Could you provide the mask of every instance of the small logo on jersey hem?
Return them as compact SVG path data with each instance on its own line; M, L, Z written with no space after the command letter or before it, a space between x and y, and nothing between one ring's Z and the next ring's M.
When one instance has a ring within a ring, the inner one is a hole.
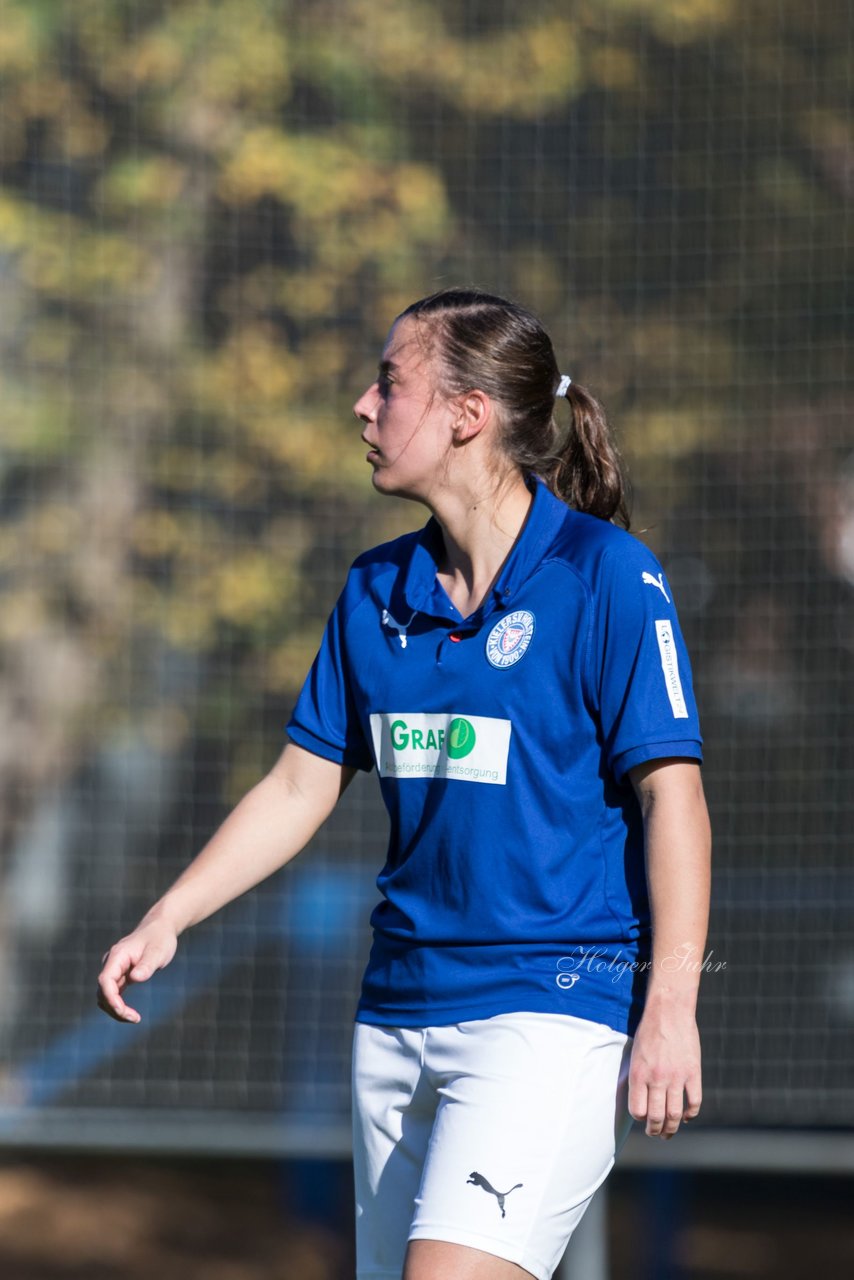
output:
M524 1186L520 1183L516 1184L507 1191L502 1193L496 1190L483 1175L476 1171L473 1171L467 1180L466 1186L472 1184L480 1187L490 1194L495 1195L502 1218L506 1217L505 1204L506 1197L514 1190Z
M506 669L516 664L525 655L534 634L535 620L533 613L527 610L518 610L504 616L491 630L486 640L486 656L491 665L497 669Z

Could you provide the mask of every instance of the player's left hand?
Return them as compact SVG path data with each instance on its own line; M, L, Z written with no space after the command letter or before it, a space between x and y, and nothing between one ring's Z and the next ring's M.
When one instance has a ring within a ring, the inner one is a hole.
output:
M675 1135L681 1122L695 1118L699 1112L702 1098L700 1040L694 1013L675 1006L654 1004L646 1008L634 1037L629 1078L628 1110L635 1120L645 1121L645 1134L669 1139Z

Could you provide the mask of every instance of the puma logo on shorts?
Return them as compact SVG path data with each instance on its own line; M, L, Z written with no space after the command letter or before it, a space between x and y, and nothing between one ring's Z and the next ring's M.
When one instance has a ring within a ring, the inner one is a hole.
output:
M520 1183L516 1184L507 1191L503 1193L496 1191L484 1176L475 1171L471 1173L467 1180L467 1184L473 1184L479 1186L489 1193L495 1196L503 1219L506 1215L505 1210L505 1199L512 1191L525 1185Z

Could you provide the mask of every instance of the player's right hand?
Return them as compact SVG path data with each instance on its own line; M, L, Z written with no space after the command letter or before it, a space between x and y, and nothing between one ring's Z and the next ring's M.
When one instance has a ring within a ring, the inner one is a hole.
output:
M134 932L117 942L104 956L98 982L98 1006L108 1015L121 1022L139 1023L141 1019L139 1012L126 1004L122 996L128 985L145 981L154 973L170 963L177 949L177 934L170 924L159 921L140 925Z

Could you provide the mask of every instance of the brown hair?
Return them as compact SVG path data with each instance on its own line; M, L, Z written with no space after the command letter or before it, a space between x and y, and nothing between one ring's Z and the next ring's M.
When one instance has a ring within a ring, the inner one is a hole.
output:
M523 471L539 474L557 496L575 509L630 528L626 484L620 458L601 405L585 388L572 381L565 396L572 420L567 435L555 417L555 393L561 379L551 340L536 316L514 302L476 289L445 289L410 305L398 318L415 317L424 323L431 350L437 351L446 393L456 395L475 388L485 391L502 408L500 444L507 456Z

